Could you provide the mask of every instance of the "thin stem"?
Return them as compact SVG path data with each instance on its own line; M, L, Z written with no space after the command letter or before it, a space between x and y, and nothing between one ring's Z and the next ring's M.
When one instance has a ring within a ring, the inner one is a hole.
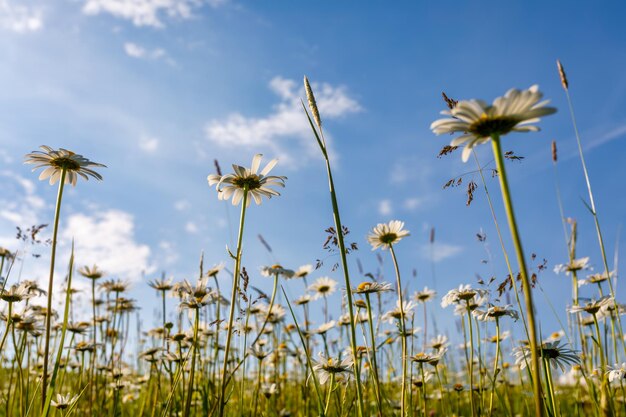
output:
M224 352L224 361L222 370L220 394L218 398L219 404L219 416L224 417L227 370L232 336L232 329L234 318L237 294L238 292L241 263L242 247L243 233L245 221L246 208L248 200L248 185L246 184L243 190L243 196L237 245L237 252L235 260L235 267L233 279L233 285L231 295L229 316L226 342Z
M43 410L46 404L47 385L48 373L48 367L50 343L50 338L52 315L52 307L53 285L54 272L56 252L58 228L60 217L61 205L65 181L67 173L66 168L63 168L60 179L58 189L55 212L53 232L51 248L51 254L48 289L47 299L46 326L44 350L44 356L42 385L41 408Z
M498 172L504 205L509 225L511 236L513 241L522 279L522 289L524 294L531 352L533 389L535 404L535 414L539 417L544 415L543 399L541 385L540 368L534 311L534 306L532 298L532 293L520 236L519 235L509 188L499 136L494 134L491 141L495 160ZM516 278L510 277L513 281Z
M401 359L402 363L402 374L401 397L401 415L406 416L406 385L407 363L407 346L406 339L405 316L403 303L401 279L399 268L393 245L390 243L389 248L394 266L396 277L396 282L398 297L398 302L400 313L399 324L401 337L402 355Z

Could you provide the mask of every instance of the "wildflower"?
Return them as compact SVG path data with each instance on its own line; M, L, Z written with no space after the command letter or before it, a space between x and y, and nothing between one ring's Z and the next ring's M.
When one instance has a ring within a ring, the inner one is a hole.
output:
M312 299L311 295L305 294L294 300L294 304L299 305L304 305L309 303Z
M336 326L337 322L334 320L332 320L319 326L315 331L315 333L322 335L326 334L329 330Z
M436 296L436 292L435 291L428 288L429 287L423 287L425 288L421 291L416 291L413 296L414 300L420 303L425 303L431 300Z
M13 284L9 289L5 289L0 292L0 299L10 303L16 302L20 302L33 296L29 290L29 286L23 282L19 284Z
M598 300L590 300L584 305L579 305L573 306L568 309L568 312L573 313L585 312L589 314L594 315L600 311L604 307L610 304L614 303L613 298L609 296L605 296Z
M434 354L428 354L424 352L419 352L409 358L416 363L423 364L427 363L436 366L441 359L442 356L445 351Z
M352 292L358 294L368 294L385 292L389 291L393 291L390 283L384 282L379 283L377 282L371 282L368 281L360 283L356 288L352 288Z
M516 310L512 309L510 305L503 306L499 306L491 305L486 311L482 310L476 309L472 311L472 315L479 320L484 321L493 321L507 315L517 321L519 318L518 312Z
M562 329L552 333L546 340L546 342L551 342L560 340L565 337L565 331Z
M438 135L449 133L462 133L462 135L452 140L450 146L456 146L465 145L462 155L462 160L466 163L474 146L488 142L493 135L502 136L514 131L518 132L539 131L538 127L532 124L539 122L539 118L557 112L554 107L546 107L547 101L538 101L543 97L536 84L523 91L511 89L502 97L495 98L491 106L481 100L466 100L460 101L451 109L443 111L440 113L451 117L437 120L431 124L430 128Z
M449 344L447 336L443 335L437 335L436 337L430 340L430 347L438 351L441 350L446 349L449 345Z
M499 338L498 335L494 335L485 339L484 340L491 343L496 343L501 342L509 338L510 336L510 331L507 330L500 333L500 334Z
M51 406L56 408L60 410L64 410L68 408L74 404L78 399L79 395L71 397L70 394L65 395L57 394L56 396L56 400L51 400Z
M625 378L626 378L626 362L620 365L616 363L615 367L608 367L611 369L607 372L609 381L612 382L616 380L621 380Z
M325 385L331 378L334 374L336 380L339 375L346 373L346 378L348 376L352 368L353 362L350 356L346 356L342 361L338 358L328 357L327 359L320 351L318 360L313 359L313 370L316 374L321 385Z
M400 303L397 299L395 308L385 313L381 316L381 320L389 323L393 323L397 320L401 320L403 311L405 317L412 317L414 313L414 309L417 305L412 301L404 301L402 304L402 310L400 307Z
M130 286L130 282L123 280L118 279L116 280L112 279L104 282L99 285L105 291L109 293L114 292L119 294L127 291Z
M314 298L317 299L322 297L326 297L334 293L338 284L336 281L328 277L319 277L314 283L309 286L308 290L314 292Z
M87 278L95 280L101 278L104 274L104 272L98 269L97 265L94 264L91 268L88 266L84 266L77 271L83 276Z
M295 272L293 276L293 278L305 278L313 271L313 267L311 264L307 264L299 267Z
M151 280L148 283L149 286L154 289L158 291L162 291L165 292L171 290L173 287L173 278L168 278L162 277L164 278Z
M271 351L266 351L258 344L256 344L252 346L247 350L249 354L255 357L261 361L271 354Z
M441 304L444 308L452 304L457 304L462 301L469 302L473 301L475 302L479 299L484 297L487 293L487 291L482 289L472 289L470 285L460 285L458 289L454 289L449 291L443 298Z
M295 271L283 268L280 264L276 264L271 266L266 266L261 269L261 275L268 277L272 276L277 275L281 276L285 278L290 278L294 276L294 272Z
M603 273L599 273L588 275L586 279L578 279L578 287L588 284L599 284L606 281L610 278L614 278L615 274L615 271L610 271L609 273L605 272Z
M403 238L409 235L409 231L403 230L404 222L393 220L386 224L382 223L378 224L367 237L368 242L372 245L372 250L376 250L377 248L388 249L394 244L398 242Z
M102 181L102 176L89 167L106 167L105 165L93 162L83 156L62 148L55 150L45 145L39 147L44 151L34 151L25 156L25 164L35 164L33 171L45 167L39 177L40 181L50 178L49 182L52 185L59 181L64 171L66 172L65 184L71 184L75 187L79 175L87 181L89 176Z
M568 275L573 272L577 272L581 270L590 269L589 262L590 257L585 257L583 258L575 259L566 264L559 264L554 267L554 272L558 274L560 273L564 273Z
M264 196L268 198L279 195L279 193L270 187L275 186L284 187L285 176L269 176L267 175L276 164L278 159L271 160L260 173L257 173L261 162L262 154L256 154L253 158L251 168L247 168L236 165L233 165L234 173L225 175L210 174L207 178L209 186L216 185L219 200L229 200L232 196L232 204L237 205L242 201L245 190L252 197L257 205L261 205L261 198ZM247 200L247 205L249 205L251 200Z
M554 369L558 366L565 373L565 365L575 365L580 364L581 360L576 351L567 348L563 345L560 345L560 341L555 341L553 342L544 342L538 349L539 356L548 362L550 366ZM513 354L516 358L516 362L523 370L526 366L527 362L530 362L531 351L529 346L522 345L513 349Z
M206 272L206 276L209 277L215 277L225 266L226 265L222 262L213 266L213 267Z

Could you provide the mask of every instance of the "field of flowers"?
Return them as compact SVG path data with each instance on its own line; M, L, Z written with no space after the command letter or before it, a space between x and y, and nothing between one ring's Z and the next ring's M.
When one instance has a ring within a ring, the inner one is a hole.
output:
M337 254L336 279L320 276L313 264L290 269L279 264L261 267L261 274L273 280L272 292L267 294L250 285L249 267L241 244L246 233L246 213L258 204L271 204L288 182L285 176L273 175L278 160L262 163L262 154L253 155L250 167L233 165L233 172L208 174L208 186L215 188L217 199L229 201L240 210L236 245L226 249L230 262L216 264L200 259L195 280L149 277L148 284L161 300L162 323L156 328L135 328L130 322L142 302L128 297L129 282L109 276L96 265L84 266L79 259L59 259L56 252L58 231L62 229L66 187L88 179L102 180L105 166L66 149L41 148L24 157L42 179L58 187L52 231L48 286L42 289L34 282L16 278L20 254L0 247L0 332L0 415L5 416L350 416L626 416L626 344L621 318L626 309L616 298L617 273L609 264L580 139L576 133L580 160L587 183L587 207L595 225L597 243L602 254L600 273L587 274L589 258L577 256L577 223L561 215L570 260L556 269L569 278L568 321L558 333L543 335L535 315L534 276L522 244L525 231L518 228L515 215L515 190L508 186L505 161L516 157L502 150L501 139L510 132L537 132L540 119L555 112L535 85L526 90L511 89L490 104L481 100L455 100L443 94L443 117L430 125L435 135L452 135L452 142L442 149L440 156L460 157L476 169L483 181L468 190L469 196L485 191L508 271L504 283L476 281L440 294L426 287L411 294L403 290L408 274L394 249L412 237L401 220L375 225L366 239L375 254L390 261L393 268L388 281L349 268L348 258L356 246L345 239L349 231L341 221L340 190L335 189L332 166L314 92L305 76L302 111L325 162L330 199L334 222L324 246ZM473 150L481 143L492 148L499 190L490 190ZM455 310L459 329L439 334L429 328L429 316L441 309ZM78 279L90 283L90 310L79 315L71 314L74 298L73 285ZM341 316L332 321L328 297L335 292L342 292ZM559 62L557 69L570 106L573 128L577 131L566 73ZM291 299L282 286L288 280L301 282L302 295ZM579 297L579 286L593 287L594 298ZM494 205L503 204L507 219L495 219ZM53 296L64 298L63 310L53 311ZM61 294L52 294L60 280L66 290ZM553 143L553 165L558 166L557 148ZM515 253L506 253L504 241L511 243ZM168 308L172 297L177 305L174 315ZM219 284L226 279L231 281L226 292ZM55 273L67 263L66 275Z

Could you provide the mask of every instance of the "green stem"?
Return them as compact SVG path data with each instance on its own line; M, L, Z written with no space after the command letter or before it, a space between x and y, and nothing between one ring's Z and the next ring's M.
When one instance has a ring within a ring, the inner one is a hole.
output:
M401 278L398 264L394 249L392 244L390 244L389 248L394 266L396 277L396 282L398 297L398 302L400 313L399 325L400 329L402 352L402 373L401 396L401 416L406 416L406 385L407 363L407 350L405 320L405 315L403 302Z
M379 373L377 361L376 344L376 336L374 332L373 321L371 306L370 293L365 294L367 309L369 330L370 330L371 345L372 347L371 360L373 367L374 380L377 396L377 404L379 415L379 417L383 417L382 404L382 400L380 384L379 377Z
M524 295L526 307L526 314L528 322L529 339L531 352L533 389L535 404L535 414L539 417L544 415L543 399L541 385L540 368L534 311L534 306L532 298L532 293L520 236L519 235L509 188L499 135L492 135L492 142L493 152L496 163L502 193L503 201L516 254L520 270L522 281L522 288ZM513 281L516 278L510 277Z
M466 300L470 342L470 357L468 362L469 382L469 392L471 407L472 417L476 417L476 409L474 397L474 345L473 328L472 321L470 304L469 300Z
M54 272L56 252L58 228L60 217L61 205L64 187L67 171L63 167L60 179L58 189L55 212L53 232L51 248L51 254L48 289L47 299L46 326L44 350L41 406L42 411L46 405L47 384L48 374L48 367L50 343L50 338L52 315L52 307L53 285Z
M221 381L220 394L218 398L219 404L219 416L223 417L226 403L225 400L226 386L226 382L228 367L228 362L232 337L232 329L234 318L237 294L239 286L239 278L241 265L242 247L243 233L245 221L246 208L248 200L248 185L244 185L243 195L237 246L237 252L235 260L235 267L233 279L233 285L231 295L227 334L226 342L224 352L224 361L222 370Z
M197 351L198 338L199 318L200 314L199 312L200 308L199 307L195 309L194 331L193 340L191 348L192 352L190 374L186 400L184 414L183 412L183 417L188 417L190 414L191 402L193 395L194 384L195 368L196 359Z

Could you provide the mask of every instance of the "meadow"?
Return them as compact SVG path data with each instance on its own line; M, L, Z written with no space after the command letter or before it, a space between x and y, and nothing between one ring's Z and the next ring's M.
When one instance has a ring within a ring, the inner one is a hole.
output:
M403 290L412 275L394 249L412 236L400 219L374 225L365 242L353 242L341 214L341 190L335 190L332 164L314 91L305 76L301 110L325 163L329 190L328 208L334 216L323 248L337 255L332 277L320 275L318 265L248 265L242 243L246 232L246 213L260 204L273 204L288 183L275 159L264 164L262 154L253 155L250 167L234 165L231 173L223 173L219 165L206 179L217 199L227 201L240 210L236 245L226 248L227 263L201 256L195 278L145 277L150 289L161 299L161 321L155 328L140 327L134 318L143 301L128 298L129 283L79 259L57 257L57 234L63 227L63 203L72 196L63 192L85 179L103 180L105 166L71 151L44 146L25 156L24 162L58 190L51 227L49 275L46 288L17 276L22 254L0 247L1 304L0 329L0 416L357 416L626 416L626 341L621 317L626 310L616 297L618 278L603 238L601 226L577 128L566 73L560 63L556 67L567 99L587 187L585 204L595 225L596 235L579 237L576 221L560 213L570 260L556 267L571 294L567 309L567 321L555 334L542 334L535 312L537 275L528 267L535 256L525 252L522 243L526 231L517 227L514 189L509 185L505 166L517 156L502 149L501 139L511 132L537 132L540 120L555 112L535 85L525 90L512 89L490 103L480 100L456 100L443 94L442 117L431 124L434 135L451 135L452 141L441 150L440 158L461 158L474 168L482 182L467 184L468 205L476 193L485 193L498 235L499 249L507 267L504 280L473 281L439 294L427 287L412 293ZM379 276L356 269L348 259L359 246L369 246L371 254L392 264L389 274ZM589 272L590 258L577 253L577 239L596 240L602 255L600 272ZM89 310L73 315L76 280L89 283ZM431 327L431 316L452 310L459 327L440 332ZM483 169L475 155L475 146L491 146L496 169ZM253 286L253 277L260 274L271 280L273 291L266 293ZM300 296L290 298L283 288L286 282L301 287ZM17 238L37 240L40 229L32 227ZM329 306L328 297L341 291L342 306ZM506 219L495 218L495 206L503 205ZM553 142L552 163L558 170L558 150ZM580 288L593 289L593 298L579 296ZM53 297L63 299L63 309L53 310ZM445 187L464 185L460 178L450 180ZM53 294L57 282L63 282L64 292ZM497 176L498 189L484 179ZM340 308L341 315L333 320L331 311ZM515 250L507 253L508 241Z

